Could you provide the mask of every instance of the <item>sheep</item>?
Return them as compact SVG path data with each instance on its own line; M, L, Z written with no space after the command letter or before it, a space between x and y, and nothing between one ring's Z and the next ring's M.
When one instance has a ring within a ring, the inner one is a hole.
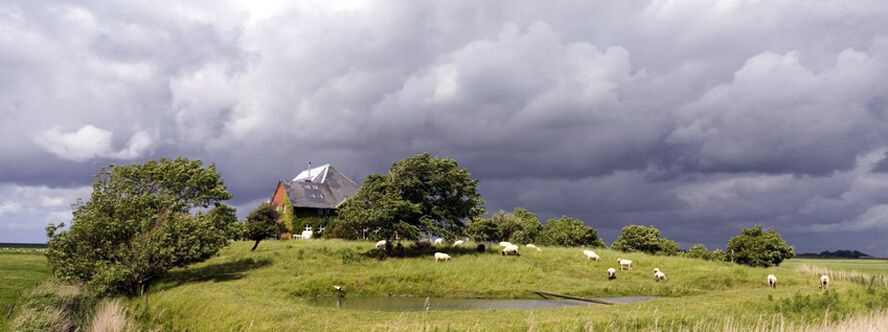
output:
M628 271L632 271L632 261L627 259L618 258L617 260L619 264L620 268L621 272L625 266L628 268Z
M767 282L769 286L769 287L774 288L776 289L777 285L777 278L775 275L771 274L767 276Z
M541 251L541 249L533 244L526 244L526 247L530 249L535 249L537 251Z
M608 279L611 280L616 279L616 269L614 268L608 268L607 271L608 275Z
M434 255L435 261L443 261L452 260L452 257L446 253L436 252Z
M433 243L434 243L435 246L439 246L443 245L444 241L444 239L440 238L436 238L438 239L435 239Z
M512 245L511 243L506 241L501 241L503 242L499 242L499 245L503 247L506 247Z
M583 254L586 259L594 261L598 261L601 259L600 258L594 251L590 250L583 250Z
M463 240L458 240L453 243L453 247L458 247L465 243L464 242Z
M387 242L387 240L381 240L377 242L375 246L377 250L378 249L383 249L385 246Z
M828 275L821 275L820 280L820 288L822 289L826 289L828 286L830 280Z
M502 249L502 255L510 255L514 254L515 255L520 256L520 254L518 250L520 248L516 245L510 245L512 244L509 245Z
M657 268L654 268L654 275L655 281L659 282L660 281L665 281L665 274Z

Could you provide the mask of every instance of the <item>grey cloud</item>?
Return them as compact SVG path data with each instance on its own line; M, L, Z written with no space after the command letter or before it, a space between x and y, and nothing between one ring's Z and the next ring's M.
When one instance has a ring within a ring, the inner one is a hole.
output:
M355 180L387 169L391 162L424 151L455 158L478 179L489 210L526 206L547 218L564 214L577 216L597 227L611 241L626 223L653 224L684 245L694 242L721 247L739 228L758 223L777 228L804 251L846 248L888 255L888 249L874 239L887 233L879 219L888 180L884 179L888 93L881 79L888 74L888 39L884 30L888 7L881 1L793 1L770 2L654 1L534 3L420 2L347 3L307 2L259 5L230 2L88 2L70 3L13 2L0 5L0 132L0 184L13 187L82 188L101 165L183 155L216 163L235 196L233 204L244 210L269 196L276 180L292 177L309 162L331 162ZM113 134L84 146L64 137L88 126ZM58 201L51 199L33 201L10 189L4 198L21 211ZM138 149L128 142L143 132L152 138L148 146ZM43 225L45 218L23 214L23 223ZM43 233L31 232L29 238L39 242Z

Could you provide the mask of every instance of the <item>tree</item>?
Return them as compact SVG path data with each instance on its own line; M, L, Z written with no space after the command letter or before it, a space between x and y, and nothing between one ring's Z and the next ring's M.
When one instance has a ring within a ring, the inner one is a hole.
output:
M787 244L775 230L771 229L764 231L762 225L755 225L757 226L742 229L740 234L730 239L727 246L728 259L740 264L758 267L778 266L783 260L791 258L794 254L794 247Z
M470 221L467 226L467 234L473 241L480 242L494 242L502 240L502 233L498 224L491 218L482 218L478 217Z
M220 203L231 197L214 165L203 167L202 161L179 158L174 160L165 159L121 166L111 165L100 170L93 180L93 191L88 202L79 201L74 205L73 220L69 229L63 230L64 224L47 226L48 244L47 257L54 275L64 280L85 282L97 294L123 293L130 296L143 291L156 279L170 269L206 260L214 255L228 243L235 210ZM192 209L212 207L207 213L191 214Z
M697 244L691 245L686 254L687 257L700 259L704 259L708 260L711 258L711 254L707 248L702 244Z
M263 203L249 214L244 223L244 237L255 242L251 250L254 251L258 246L261 241L270 237L275 237L284 231L284 226L276 222L280 215L270 203Z
M594 228L587 226L580 220L572 217L562 216L562 217L548 220L543 226L537 240L540 244L556 246L580 246L601 247L605 246L603 240L599 237L597 232Z
M517 217L520 226L518 230L514 232L510 238L510 241L527 244L537 242L537 239L543 228L543 225L541 224L539 219L535 214L524 208L519 207L514 209L511 213Z
M642 252L650 254L669 255L674 255L677 251L677 245L674 241L660 237L660 231L656 228L652 226L631 225L623 228L621 234L618 238L612 245L612 249L628 252Z
M338 211L339 215L342 219L368 231L367 235L374 239L393 239L396 234L408 239L416 239L425 234L435 234L443 237L452 238L465 234L466 220L471 220L483 214L483 203L476 188L477 180L472 179L468 171L459 167L455 160L448 158L431 157L427 152L394 163L386 175L369 175L356 195L343 203Z

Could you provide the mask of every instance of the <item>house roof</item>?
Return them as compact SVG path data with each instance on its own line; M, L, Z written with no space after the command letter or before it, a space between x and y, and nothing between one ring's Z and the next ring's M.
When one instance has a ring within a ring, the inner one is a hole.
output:
M329 164L303 171L291 181L282 181L284 188L293 207L318 208L336 209L346 198L354 196L359 191L359 186L353 181Z

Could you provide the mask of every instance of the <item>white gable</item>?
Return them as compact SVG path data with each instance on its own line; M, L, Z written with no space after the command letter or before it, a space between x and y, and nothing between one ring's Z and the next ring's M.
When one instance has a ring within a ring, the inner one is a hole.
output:
M298 174L292 181L305 180L310 180L313 182L317 182L322 183L325 181L327 173L329 169L330 164L326 164L321 166L305 170Z

